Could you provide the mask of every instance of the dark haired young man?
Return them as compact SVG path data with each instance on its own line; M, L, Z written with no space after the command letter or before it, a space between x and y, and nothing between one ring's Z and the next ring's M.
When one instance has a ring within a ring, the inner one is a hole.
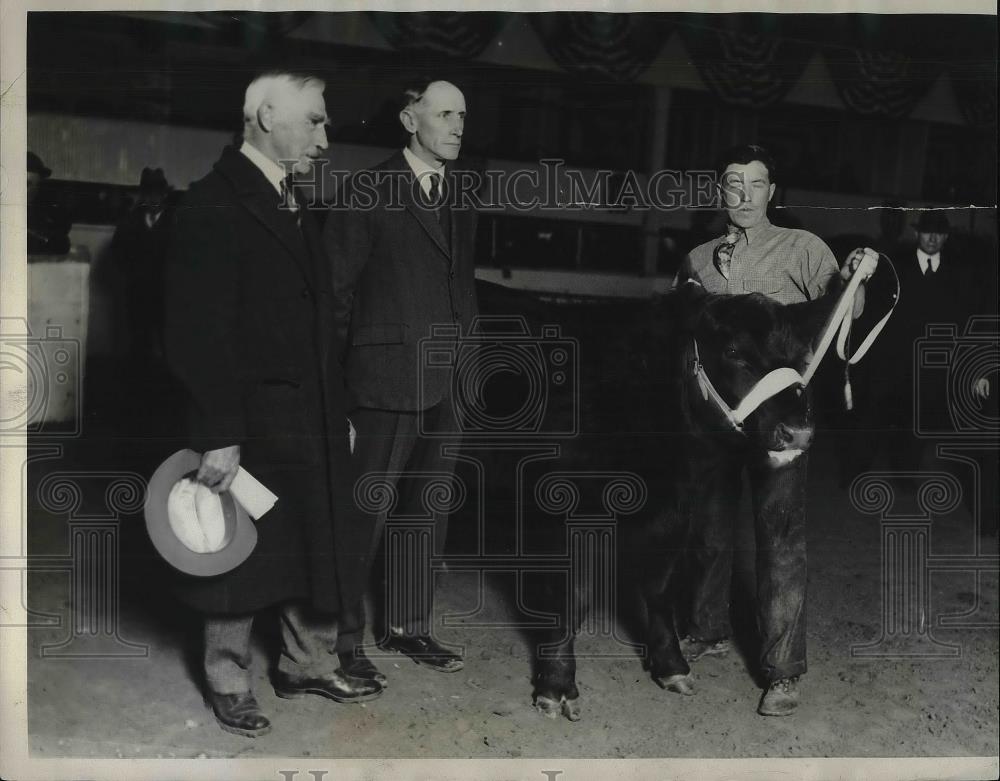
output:
M743 469L748 468L753 495L757 546L757 603L761 668L769 684L757 711L763 715L790 715L798 705L798 679L806 670L805 609L806 576L805 491L786 489L791 483L801 489L805 485L807 456L805 452L778 469L755 469L742 454L735 452L698 480L701 491L692 504L702 512L693 525L695 570L689 632L681 647L690 662L707 655L726 655L731 634L730 595L735 520L737 520ZM714 294L761 293L781 304L805 302L821 296L839 268L831 249L818 237L804 230L774 226L767 217L768 205L774 195L776 166L771 155L759 145L741 145L730 150L720 163L718 190L729 219L726 234L693 249L682 267L677 281L694 280ZM846 279L869 249L852 251L840 272ZM855 317L864 301L860 295ZM783 506L780 512L773 511L777 502ZM789 470L800 470L790 479Z

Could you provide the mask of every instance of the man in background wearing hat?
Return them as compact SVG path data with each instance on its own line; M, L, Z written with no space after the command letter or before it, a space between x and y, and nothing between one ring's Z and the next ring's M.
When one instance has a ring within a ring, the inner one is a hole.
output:
M961 252L953 252L949 241L951 227L944 211L924 209L914 227L917 241L901 245L889 253L901 282L899 303L856 379L857 425L851 448L854 476L869 470L884 445L890 469L913 472L920 467L924 449L914 435L915 397L919 389L921 422L933 430L951 429L946 384L940 374L922 371L916 366L915 343L926 336L928 324L955 324L960 337L970 316L996 312L995 283L991 286L985 265ZM973 404L984 404L997 393L987 377L974 377L966 390ZM889 278L874 278L870 292L882 299L888 291L880 289Z
M27 254L62 255L68 253L70 249L69 233L71 223L64 209L59 205L46 197L43 184L50 177L52 172L35 153L27 151Z
M370 699L383 691L374 666L351 658L349 672L334 652L337 614L359 600L368 574L367 536L355 532L370 527L355 508L346 397L338 356L329 270L317 228L291 177L308 174L327 146L324 82L306 75L272 71L255 79L245 91L243 145L226 148L210 174L194 184L178 208L166 268L165 344L168 364L190 395L190 446L202 454L197 479L217 492L227 491L241 465L279 497L276 506L257 520L257 548L234 569L216 577L181 576L179 593L184 601L206 614L204 668L208 698L223 729L253 737L271 728L252 693L249 649L253 615L265 607L280 604L282 650L273 682L277 695L290 699L313 693L342 703Z
M162 355L163 269L171 217L168 200L171 188L162 169L144 168L141 175L137 202L116 228L111 245L114 268L112 287L115 293L116 327L129 359L130 368L145 374L152 360Z

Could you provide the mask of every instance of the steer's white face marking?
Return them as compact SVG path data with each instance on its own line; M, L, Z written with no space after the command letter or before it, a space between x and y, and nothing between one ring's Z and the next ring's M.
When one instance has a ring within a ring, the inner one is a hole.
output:
M783 466L791 462L804 452L800 449L789 449L778 451L768 451L768 457L770 465L775 466Z

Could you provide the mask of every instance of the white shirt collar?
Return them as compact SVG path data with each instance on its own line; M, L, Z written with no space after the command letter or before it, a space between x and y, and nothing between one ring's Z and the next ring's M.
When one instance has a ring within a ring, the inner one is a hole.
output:
M933 255L929 255L922 250L918 248L917 253L918 262L922 273L927 273L928 262L932 271L937 273L940 263L940 252Z
M280 195L282 182L287 176L284 167L268 158L255 147L248 142L244 140L239 151L252 162L264 175Z
M421 188L425 196L429 196L431 185L431 178L428 174L435 173L440 175L443 180L446 165L442 164L438 167L433 167L413 153L408 147L403 147L403 153L404 157L420 183Z

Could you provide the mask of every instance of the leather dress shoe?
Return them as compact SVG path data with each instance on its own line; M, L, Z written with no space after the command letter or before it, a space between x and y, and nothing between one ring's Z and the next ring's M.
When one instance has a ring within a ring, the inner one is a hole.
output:
M384 650L393 650L405 654L418 664L426 665L438 671L445 672L456 672L464 668L464 661L460 656L442 646L429 636L413 636L398 634L392 634L379 646Z
M356 647L352 652L338 653L342 671L350 677L375 681L385 689L387 685L387 678L374 664L360 647Z
M262 712L254 696L250 691L234 694L223 694L209 693L208 700L217 721L222 729L230 733L253 738L266 734L271 731L271 724L269 720Z
M326 676L293 679L281 673L277 673L274 685L276 695L285 699L296 699L311 694L325 697L340 703L362 702L376 698L382 694L383 686L375 680L358 678L346 675L342 669L338 669Z

